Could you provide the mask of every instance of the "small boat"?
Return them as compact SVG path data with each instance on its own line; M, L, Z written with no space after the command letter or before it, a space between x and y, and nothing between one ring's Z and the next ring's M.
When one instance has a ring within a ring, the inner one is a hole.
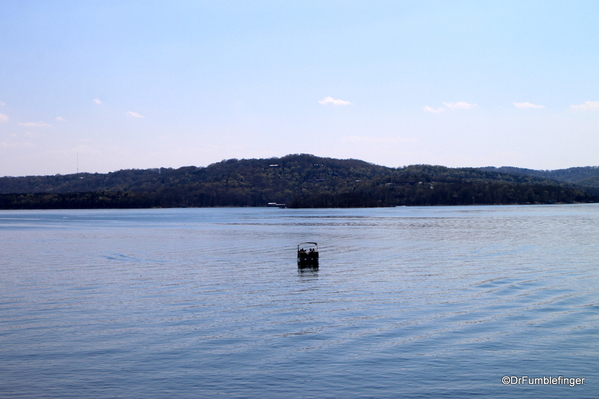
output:
M298 267L313 267L317 268L319 264L319 257L318 244L315 242L306 242L298 244L297 250L297 257Z

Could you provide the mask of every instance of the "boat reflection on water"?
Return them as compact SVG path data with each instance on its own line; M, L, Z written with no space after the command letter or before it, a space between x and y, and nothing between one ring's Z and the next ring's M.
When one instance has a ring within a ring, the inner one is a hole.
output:
M319 270L318 266L307 266L305 267L298 267L298 274L302 279L307 278L305 279L312 278L318 278L318 274Z
M319 257L318 244L315 242L306 242L298 244L297 249L297 262L299 270L318 270L319 264Z

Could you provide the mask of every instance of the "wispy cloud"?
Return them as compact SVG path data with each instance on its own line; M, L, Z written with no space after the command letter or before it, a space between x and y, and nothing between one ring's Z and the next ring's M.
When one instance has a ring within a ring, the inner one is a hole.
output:
M6 105L7 104L1 101L0 102L0 106Z
M128 111L127 114L128 115L132 117L139 118L143 118L146 116L143 116L138 113L130 111Z
M530 108L534 109L538 109L545 108L545 106L543 105L539 105L527 102L519 103L513 102L515 103L513 103L516 108L526 109L530 109Z
M4 114L0 114L0 122L6 122L10 119L9 118L8 116Z
M93 99L93 101L97 104L102 104L102 101L98 99Z
M67 120L59 116L54 119L57 121L59 121L66 122Z
M47 127L51 126L51 125L44 122L27 122L23 123L19 123L20 125L28 127Z
M13 148L30 147L34 147L34 144L29 142L22 142L12 143L4 142L0 142L0 148Z
M443 104L447 107L452 110L461 109L471 109L478 106L476 105L478 104L472 104L465 102L444 102Z
M329 104L338 105L347 105L352 104L348 101L338 99L334 99L331 97L325 97L324 99L319 101L319 103L325 105Z
M580 110L599 110L599 101L587 101L583 104L577 105L571 105L570 107L571 109Z
M423 109L424 111L432 113L440 113L445 111L445 109L441 107L440 107L436 109L433 108L428 106L425 106Z

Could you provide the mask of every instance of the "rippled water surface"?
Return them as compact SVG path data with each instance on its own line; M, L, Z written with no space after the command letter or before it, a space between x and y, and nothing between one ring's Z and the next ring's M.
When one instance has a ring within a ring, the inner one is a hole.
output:
M599 386L599 205L580 205L297 210L262 208L51 211L0 211L0 397L118 398L410 398L519 397L574 398L597 397ZM301 241L318 241L321 259L319 270L297 270L295 248ZM581 378L580 383L538 385L544 377ZM508 376L515 385L503 385L502 376ZM540 378L534 386L527 381Z

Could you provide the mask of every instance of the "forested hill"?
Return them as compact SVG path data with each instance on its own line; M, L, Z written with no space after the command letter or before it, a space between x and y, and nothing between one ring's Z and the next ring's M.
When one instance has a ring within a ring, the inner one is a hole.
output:
M597 202L599 195L590 188L551 179L546 176L471 168L449 168L441 166L415 165L399 168L391 168L375 165L359 160L342 160L302 154L268 159L230 159L204 167L165 168L140 170L125 170L104 174L83 173L70 175L11 177L0 178L0 209L66 208L200 207L221 206L265 206L269 203L285 204L290 207L368 207L377 206L546 203Z
M493 167L480 168L484 170L496 172L532 176L547 179L571 183L582 186L599 187L599 166L575 167L566 169L552 170L535 170L513 167L508 167L504 166L499 168Z

